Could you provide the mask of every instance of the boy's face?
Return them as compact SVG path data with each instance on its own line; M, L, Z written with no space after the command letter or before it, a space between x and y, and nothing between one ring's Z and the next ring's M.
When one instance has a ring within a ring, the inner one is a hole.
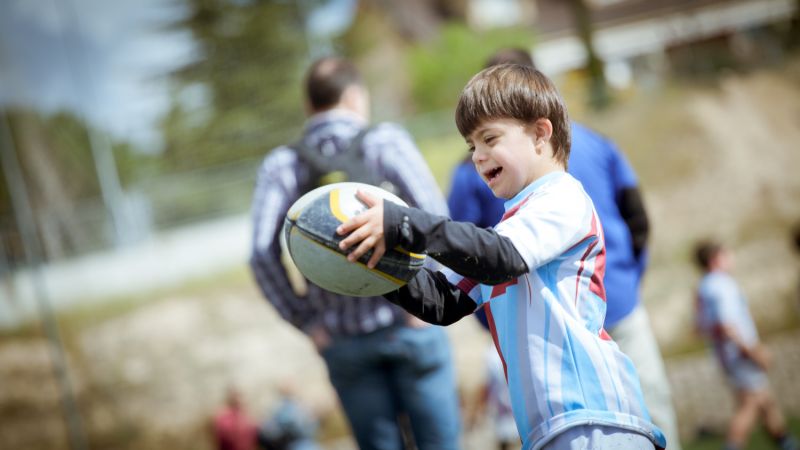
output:
M543 151L536 151L537 135L533 126L527 126L516 119L487 119L465 138L472 154L472 160L478 172L496 196L500 198L509 199L513 197L537 178L537 168L541 163Z
M732 271L735 263L733 253L728 250L723 248L715 255L712 262L713 266L716 270L720 270L728 272Z

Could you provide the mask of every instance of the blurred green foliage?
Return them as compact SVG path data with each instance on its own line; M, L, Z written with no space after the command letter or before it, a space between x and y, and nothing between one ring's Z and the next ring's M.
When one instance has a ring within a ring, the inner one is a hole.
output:
M26 260L21 233L17 224L19 208L31 208L40 240L47 243L46 254L38 257L57 258L102 247L110 237L106 225L108 217L103 206L102 195L92 145L108 139L108 147L101 145L95 150L112 152L121 184L127 185L158 168L158 158L135 151L128 142L114 141L100 130L93 129L80 117L71 112L64 111L48 114L17 107L3 110L10 131L3 145L8 145L7 151L16 158L23 184L16 186L19 192L11 192L4 173L0 174L0 271L6 266L12 267ZM21 204L15 204L11 194L25 194L20 198Z
M357 59L373 52L383 44L390 43L399 43L403 41L398 34L393 31L393 25L387 16L381 13L378 8L374 8L368 3L362 3L352 25L341 35L334 39L334 44L341 54ZM380 39L375 38L380 35Z
M95 198L101 195L98 178L90 143L90 131L104 137L101 131L90 129L90 125L72 112L62 111L51 114L44 114L17 108L11 108L4 111L11 129L10 143L15 151L25 179L28 192L35 204L44 194L42 184L48 182L57 185L65 197L76 200ZM135 151L128 142L118 140L110 142L121 181L125 184L149 172L155 171L157 162L154 156ZM0 178L0 215L11 213L10 196L5 178Z
M480 31L471 30L464 23L450 22L442 27L440 37L434 42L416 44L408 53L408 69L411 73L413 101L418 112L438 111L444 109L453 109L459 94L469 79L482 68L486 59L499 48L512 46L530 49L535 41L534 31L530 28L511 27Z
M186 4L190 13L172 27L190 31L196 44L197 57L193 62L173 73L176 91L172 108L162 123L165 144L164 157L170 169L181 170L194 169L261 156L271 148L293 138L302 124L303 114L299 81L307 58L306 41L296 5L292 2L225 2L213 0L188 0ZM180 100L182 92L200 86L205 94L188 105Z

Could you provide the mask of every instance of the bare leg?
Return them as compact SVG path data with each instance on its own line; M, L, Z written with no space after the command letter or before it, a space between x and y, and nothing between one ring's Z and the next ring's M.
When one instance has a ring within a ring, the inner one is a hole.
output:
M765 427L777 446L782 450L798 450L798 444L795 438L788 433L785 419L775 398L771 392L768 390L761 395L761 412L764 418Z
M760 398L761 412L763 416L765 426L769 434L774 438L782 438L786 433L786 425L784 417L774 397L771 392L766 391L760 394Z
M760 398L761 392L745 391L737 391L737 408L730 422L727 437L727 444L736 448L744 448L749 438L750 433L758 418L761 403Z

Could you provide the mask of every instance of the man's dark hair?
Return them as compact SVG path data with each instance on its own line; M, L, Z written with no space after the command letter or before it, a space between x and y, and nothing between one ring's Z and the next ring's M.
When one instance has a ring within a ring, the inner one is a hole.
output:
M717 242L708 240L710 241L703 241L697 244L695 248L695 260L699 267L704 270L708 270L712 260L722 249L722 245Z
M311 107L316 111L325 110L337 104L346 88L352 85L363 85L363 80L358 70L353 63L345 59L337 57L324 57L315 61L308 70L305 84L307 97Z
M497 65L506 64L516 64L536 68L530 52L524 49L517 47L509 47L498 50L493 54L489 58L486 62L485 68Z

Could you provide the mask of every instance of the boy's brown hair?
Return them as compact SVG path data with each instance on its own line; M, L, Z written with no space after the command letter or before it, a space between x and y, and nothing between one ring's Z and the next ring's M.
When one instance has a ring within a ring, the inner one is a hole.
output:
M509 118L518 120L524 123L532 123L541 118L549 119L553 127L551 142L554 152L554 158L566 167L571 146L570 123L566 107L563 100L550 79L534 68L515 64L504 64L486 68L473 77L467 84L461 93L456 111L456 124L462 136L467 137L486 120Z
M707 241L703 241L697 244L695 248L695 260L700 269L707 271L710 267L712 261L722 249L722 245L714 241L709 240Z
M499 49L488 58L483 68L504 64L517 64L536 68L530 52L522 48L516 47L508 47Z

